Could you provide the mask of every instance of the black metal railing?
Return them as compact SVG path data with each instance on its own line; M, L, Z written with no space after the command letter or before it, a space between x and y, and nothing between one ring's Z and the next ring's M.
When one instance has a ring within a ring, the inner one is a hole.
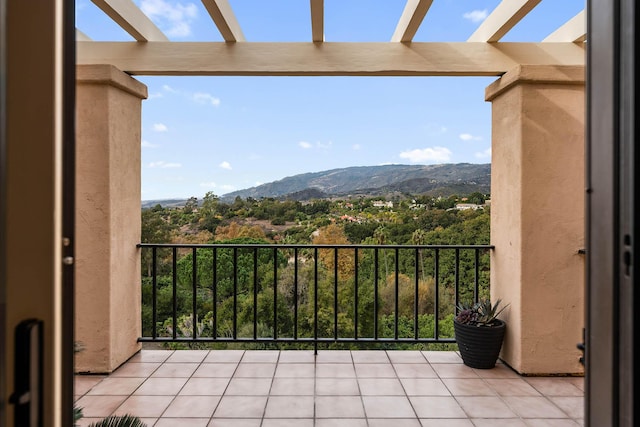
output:
M318 343L371 343L379 344L454 343L452 319L458 303L476 301L481 295L488 296L490 245L434 246L430 245L336 245L192 244L142 244L143 277L143 342L296 343L312 343L317 350Z

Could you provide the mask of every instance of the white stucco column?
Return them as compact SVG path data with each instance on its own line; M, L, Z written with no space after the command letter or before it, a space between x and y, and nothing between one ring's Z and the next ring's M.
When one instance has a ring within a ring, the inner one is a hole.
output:
M491 296L494 301L499 298L510 305L502 317L507 321L507 331L501 358L521 374L578 374L584 371L578 360L581 354L576 345L582 338L584 323L584 256L578 252L584 248L585 194L585 151L584 130L585 124L584 67L519 66L486 88L486 100L492 102L492 170L491 243L496 246L491 259Z
M140 254L136 246L140 241L141 213L141 101L147 97L147 87L111 65L86 65L77 67L76 157L76 237L76 339L85 347L76 357L76 372L111 372L140 349L137 339L141 332Z

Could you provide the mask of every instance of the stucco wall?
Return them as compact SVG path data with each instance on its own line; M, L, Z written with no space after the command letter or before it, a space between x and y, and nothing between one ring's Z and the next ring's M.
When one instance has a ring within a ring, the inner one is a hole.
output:
M522 374L578 374L584 371L578 360L581 354L576 345L582 338L584 323L584 256L578 253L584 246L584 173L584 120L585 108L583 67L533 67L521 66L507 74L487 88L486 99L492 102L492 184L491 239L496 248L492 254L491 277L492 299L500 298L511 305L503 317L509 323L501 358Z
M141 100L147 96L146 86L111 66L97 65L77 67L77 113L76 142L77 146L76 229L76 338L85 347L76 357L76 370L80 372L111 372L140 349L137 342L141 329L140 256L136 246L140 238L141 183L140 156L141 126Z

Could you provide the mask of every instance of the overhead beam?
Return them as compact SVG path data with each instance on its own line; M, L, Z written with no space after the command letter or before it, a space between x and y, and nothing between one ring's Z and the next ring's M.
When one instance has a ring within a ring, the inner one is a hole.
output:
M433 0L407 0L404 10L390 42L411 42L433 2Z
M203 76L267 76L271 75L310 76L358 75L363 76L498 76L520 64L537 65L585 65L585 48L573 43L420 43L313 43L266 43L182 42L178 43L162 42L139 43L131 42L77 42L77 64L111 64L130 74L140 75Z
M541 0L503 0L469 38L467 42L497 42L521 20L536 6L540 3Z
M324 0L310 0L311 17L312 31L312 38L313 42L324 42Z
M586 11L583 10L575 16L543 40L543 42L584 42L586 38Z
M136 40L141 42L152 41L168 41L168 39L156 25L134 4L132 0L92 0L94 4L98 7L115 22Z
M76 28L76 41L92 41L92 39L83 32L80 30Z
M202 0L203 5L204 5L221 34L223 38L226 42L241 42L245 41L243 33L228 0Z

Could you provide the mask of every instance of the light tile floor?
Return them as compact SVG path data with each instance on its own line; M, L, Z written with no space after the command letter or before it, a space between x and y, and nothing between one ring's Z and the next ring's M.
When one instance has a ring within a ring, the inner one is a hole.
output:
M312 351L255 351L143 350L109 376L76 375L76 405L83 408L84 416L79 425L84 426L112 414L130 414L140 416L149 427L245 427L329 427L333 426L348 427L436 427L503 426L558 427L583 426L583 377L522 377L501 363L491 370L478 370L464 366L457 352L401 351L320 351L315 358Z

